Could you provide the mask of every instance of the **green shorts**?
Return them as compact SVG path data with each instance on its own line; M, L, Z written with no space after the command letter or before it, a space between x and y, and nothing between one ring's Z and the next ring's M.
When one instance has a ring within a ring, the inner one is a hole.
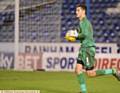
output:
M77 61L78 64L82 64L84 68L86 69L86 68L91 68L91 67L94 67L94 63L95 63L95 53L96 51L95 51L95 47L87 47L87 48L81 47L79 51L79 54L78 54L78 59L77 59L78 61ZM80 62L80 63L79 63ZM82 63L81 63L82 62Z

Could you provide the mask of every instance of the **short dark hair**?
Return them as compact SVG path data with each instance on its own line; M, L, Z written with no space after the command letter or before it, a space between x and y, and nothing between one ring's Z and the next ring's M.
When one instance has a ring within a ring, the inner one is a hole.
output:
M84 4L78 4L77 3L76 8L79 7L81 7L83 9L87 12L87 6Z

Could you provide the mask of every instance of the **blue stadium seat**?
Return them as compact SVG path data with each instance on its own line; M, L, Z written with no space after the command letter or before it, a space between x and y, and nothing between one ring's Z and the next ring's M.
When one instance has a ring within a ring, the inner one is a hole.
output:
M20 41L23 42L31 41L36 42L44 42L42 41L51 42L57 42L58 39L56 38L59 37L55 34L56 32L60 33L61 43L62 42L67 42L64 40L64 36L67 31L74 28L78 25L78 20L76 20L75 13L75 5L81 2L81 3L85 1L86 0L57 0L55 4L53 5L47 5L39 11L34 11L31 13L27 13L27 12L23 10L21 13L20 18ZM119 43L119 40L117 40L120 36L119 32L120 30L120 18L118 14L109 14L105 11L110 8L117 7L117 5L120 1L118 0L89 0L91 1L90 6L90 17L91 22L93 25L95 41L100 43L103 42L110 42ZM0 42L4 41L9 42L13 42L14 38L15 37L11 37L14 36L14 12L0 12ZM26 0L20 0L21 4L19 5L24 6L30 6L33 4L43 3L46 0L29 0L29 2ZM36 8L32 8L31 10L36 10ZM5 36L6 34L6 38L2 38ZM61 4L63 6L58 6ZM60 27L60 30L58 30L59 28L57 27ZM50 39L46 39L46 37L48 38ZM57 32L60 31L62 32Z

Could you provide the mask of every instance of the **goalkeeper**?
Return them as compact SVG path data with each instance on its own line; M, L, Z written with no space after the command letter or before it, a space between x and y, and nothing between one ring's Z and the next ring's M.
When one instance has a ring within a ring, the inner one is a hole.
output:
M118 80L120 80L120 76L117 72L116 69L110 69L98 70L94 70L94 64L95 60L94 62L95 52L95 45L93 37L93 31L91 23L89 21L86 16L86 11L87 9L85 5L84 4L80 4L76 6L76 15L79 20L80 20L79 24L79 28L78 26L77 30L68 31L66 35L66 40L71 41L75 41L76 39L80 40L81 44L81 48L80 48L77 60L77 62L75 70L80 86L81 93L87 93L86 82L85 84L85 79L83 71L85 69L86 72L88 76L93 76L106 75L111 74L115 76Z

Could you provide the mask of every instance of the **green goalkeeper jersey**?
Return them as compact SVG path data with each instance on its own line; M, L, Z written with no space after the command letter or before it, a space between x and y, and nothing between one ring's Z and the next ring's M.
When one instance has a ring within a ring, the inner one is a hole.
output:
M78 38L76 39L80 40L81 44L81 47L88 47L95 46L95 43L93 37L93 29L91 24L87 18L86 17L82 19L79 24L78 31Z

